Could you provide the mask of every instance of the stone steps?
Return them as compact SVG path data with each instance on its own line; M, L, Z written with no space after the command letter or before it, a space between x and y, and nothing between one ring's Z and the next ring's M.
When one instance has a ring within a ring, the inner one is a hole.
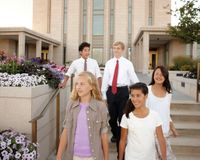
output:
M180 136L195 137L199 137L200 139L200 126L198 122L174 122L175 128L177 129Z
M196 155L198 156L192 155L187 156L189 155L178 155L176 156L177 160L199 160L200 158L200 156Z
M193 110L189 111L183 110L184 111L180 110L172 110L171 113L171 119L172 117L173 121L178 122L178 121L183 122L183 121L188 122L200 122L200 111L197 111Z
M171 106L171 116L175 126L178 131L179 135L179 136L175 138L171 138L171 143L172 149L175 154L177 158L177 160L195 160L200 159L200 104L193 102L173 102Z
M182 101L173 101L171 105L171 111L175 110L188 111L200 111L200 103L198 103L190 101L184 101L186 102Z

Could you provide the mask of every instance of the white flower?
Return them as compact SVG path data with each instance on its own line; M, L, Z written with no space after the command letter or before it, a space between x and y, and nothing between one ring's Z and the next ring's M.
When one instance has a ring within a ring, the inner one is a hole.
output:
M21 87L27 87L36 86L42 84L47 84L47 81L44 75L38 76L39 75L35 75L29 76L29 75L25 73L12 75L8 75L7 73L1 73L0 76L0 86L5 87L13 86L14 87L18 86Z
M7 145L9 146L11 144L11 140L9 139L8 138Z
M2 150L6 148L6 144L3 140L0 144L0 149Z
M38 158L37 149L38 145L30 142L26 137L26 136L20 133L16 132L12 130L6 130L1 132L0 133L0 160L8 160L12 159L19 160L26 160L30 159L31 160L35 160ZM3 145L3 149L2 147Z
M8 152L5 150L4 149L1 153L2 156L4 156L8 155Z
M15 157L17 159L19 159L21 156L22 155L18 152L16 152Z

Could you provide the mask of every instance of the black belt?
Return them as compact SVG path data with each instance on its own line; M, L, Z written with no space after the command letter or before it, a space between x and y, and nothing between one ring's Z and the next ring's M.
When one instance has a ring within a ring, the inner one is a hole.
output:
M128 88L128 86L121 86L117 87L117 89L121 89ZM109 86L109 89L113 88L111 87L113 86Z

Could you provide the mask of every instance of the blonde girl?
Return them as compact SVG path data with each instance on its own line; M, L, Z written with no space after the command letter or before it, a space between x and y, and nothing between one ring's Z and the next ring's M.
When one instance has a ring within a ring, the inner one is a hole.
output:
M57 160L61 160L63 153L66 147L66 156L65 160L108 160L108 139L107 130L108 132L107 123L107 116L108 112L105 104L102 100L102 98L98 88L98 84L96 78L92 73L88 72L83 72L78 75L71 95L71 99L66 108L66 114L63 127L65 127L61 135L60 142L57 154Z

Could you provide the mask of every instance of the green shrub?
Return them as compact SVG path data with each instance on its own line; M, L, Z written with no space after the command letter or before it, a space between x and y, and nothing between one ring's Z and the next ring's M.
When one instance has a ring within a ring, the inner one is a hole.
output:
M17 62L13 61L7 63L5 64L1 64L0 62L0 72L7 72L9 74L16 74L20 72L20 66Z
M177 67L176 69L174 65L169 65L168 68L168 70L175 71L173 70L178 70Z
M191 71L192 70L192 66L190 65L186 65L188 64L181 66L180 70L183 71Z
M174 65L171 65L167 68L170 70L176 70L185 71L189 71L196 75L197 75L197 64L200 63L200 59L193 60L193 59L187 56L178 56L174 58L173 61Z
M174 63L174 68L178 70L182 70L181 67L186 65L189 66L193 66L193 61L190 57L186 56L179 56L175 57L173 61Z

